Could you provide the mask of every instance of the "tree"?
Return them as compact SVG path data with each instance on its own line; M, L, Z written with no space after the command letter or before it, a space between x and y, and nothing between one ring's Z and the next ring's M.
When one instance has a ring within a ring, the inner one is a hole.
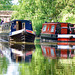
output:
M18 0L18 5L14 5L13 7L16 12L13 14L12 19L21 19L32 20L33 24L34 31L35 29L38 36L39 35L41 31L41 29L40 29L42 26L42 22L48 21L49 22L50 22L49 18L53 18L51 19L55 21L55 22L60 21L58 22L64 21L66 22L67 21L65 20L70 21L68 20L67 20L68 18L69 19L69 16L71 17L75 15L75 0L61 0L63 1L59 0ZM65 19L64 18L65 14L66 16L68 14L74 14L71 16L69 15L66 17L67 19ZM38 27L40 28L37 28Z
M13 0L0 0L0 10L13 10L11 9L12 1Z

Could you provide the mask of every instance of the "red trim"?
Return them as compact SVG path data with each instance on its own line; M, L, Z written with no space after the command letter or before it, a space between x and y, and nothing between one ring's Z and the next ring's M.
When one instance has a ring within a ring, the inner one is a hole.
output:
M32 54L32 51L30 51L26 53L26 57L27 56Z
M67 38L58 38L58 41L75 41L75 38L71 39Z
M63 50L62 48L61 50L61 58L60 56L61 59L65 58L66 60L67 56L67 49Z
M71 42L73 43L69 42L64 42L66 43L62 42L58 42L57 45L75 45L75 43Z
M26 30L26 32L33 33L32 31L28 30Z

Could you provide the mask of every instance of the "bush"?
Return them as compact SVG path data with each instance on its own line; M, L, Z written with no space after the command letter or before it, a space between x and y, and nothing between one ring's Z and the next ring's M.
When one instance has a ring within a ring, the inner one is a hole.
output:
M46 21L42 20L34 20L32 21L33 29L36 33L36 36L40 36L41 31L42 27L42 24Z

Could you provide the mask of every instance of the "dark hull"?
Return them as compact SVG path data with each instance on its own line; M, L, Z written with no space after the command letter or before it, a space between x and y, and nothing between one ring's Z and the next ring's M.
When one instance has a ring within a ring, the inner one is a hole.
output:
M57 35L51 34L41 34L40 41L41 42L52 42L55 41L53 42L57 41Z
M35 35L25 32L26 33L21 33L11 36L10 37L10 43L11 41L20 42L34 42L35 36Z
M40 41L41 42L75 42L75 38L64 38L66 37L62 38L58 38L58 35L54 34L41 34Z
M35 49L35 45L33 44L14 44L10 43L10 47L12 48L20 51L20 50L27 51L33 51Z

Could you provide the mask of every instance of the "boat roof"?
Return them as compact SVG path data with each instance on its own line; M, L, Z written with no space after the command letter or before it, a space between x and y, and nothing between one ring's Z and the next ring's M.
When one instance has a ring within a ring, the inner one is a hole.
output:
M10 22L19 21L31 21L29 20L15 20L17 19L13 20Z
M42 24L59 24L63 23L67 24L71 24L72 23L60 22L46 22Z
M46 23L42 23L45 24L58 24L60 22L44 22Z

